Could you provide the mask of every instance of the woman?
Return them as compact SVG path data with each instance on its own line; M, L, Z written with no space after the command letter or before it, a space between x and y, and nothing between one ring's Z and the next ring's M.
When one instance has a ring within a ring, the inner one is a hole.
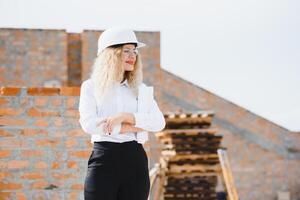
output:
M142 144L148 140L148 131L154 132L162 130L165 126L165 122L164 117L153 97L153 87L147 87L142 81L142 68L141 59L137 49L146 45L138 41L133 31L121 28L112 28L103 32L98 39L98 50L97 57L94 64L92 73L90 78L82 83L79 103L80 123L82 128L86 133L91 134L91 141L93 144L93 150L88 161L88 168L84 186L84 196L85 200L145 200L148 198L150 185L148 167L148 159Z

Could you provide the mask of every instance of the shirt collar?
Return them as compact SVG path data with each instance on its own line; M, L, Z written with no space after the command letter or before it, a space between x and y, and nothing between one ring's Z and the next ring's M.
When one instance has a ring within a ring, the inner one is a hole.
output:
M120 85L122 86L123 85L129 87L129 86L126 78L125 81L121 82Z

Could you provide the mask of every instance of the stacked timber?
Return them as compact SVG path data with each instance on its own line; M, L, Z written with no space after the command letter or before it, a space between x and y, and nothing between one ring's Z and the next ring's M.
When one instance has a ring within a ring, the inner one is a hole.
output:
M171 113L165 114L166 124L165 130L156 134L158 138L163 145L161 162L165 162L166 170L166 176L164 188L164 200L185 200L189 199L202 200L213 200L217 199L216 190L218 175L221 171L217 151L220 147L222 136L216 134L216 130L211 128L211 124L214 113L210 111L198 111L200 112L184 113Z

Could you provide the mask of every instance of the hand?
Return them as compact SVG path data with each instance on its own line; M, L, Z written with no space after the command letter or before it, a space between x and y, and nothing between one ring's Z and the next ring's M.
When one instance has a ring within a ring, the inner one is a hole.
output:
M127 133L128 132L133 132L137 133L135 132L145 131L144 129L135 127L132 125L128 123L122 123L120 133L123 134Z
M124 119L122 114L118 114L118 115L108 117L97 124L98 126L102 124L103 122L103 131L106 133L111 134L115 125L117 124L121 124L122 123Z

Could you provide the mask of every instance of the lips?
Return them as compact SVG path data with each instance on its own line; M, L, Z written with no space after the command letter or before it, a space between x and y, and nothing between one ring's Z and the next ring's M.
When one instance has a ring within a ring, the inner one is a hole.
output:
M127 61L125 62L131 65L135 64L134 63L134 61Z

